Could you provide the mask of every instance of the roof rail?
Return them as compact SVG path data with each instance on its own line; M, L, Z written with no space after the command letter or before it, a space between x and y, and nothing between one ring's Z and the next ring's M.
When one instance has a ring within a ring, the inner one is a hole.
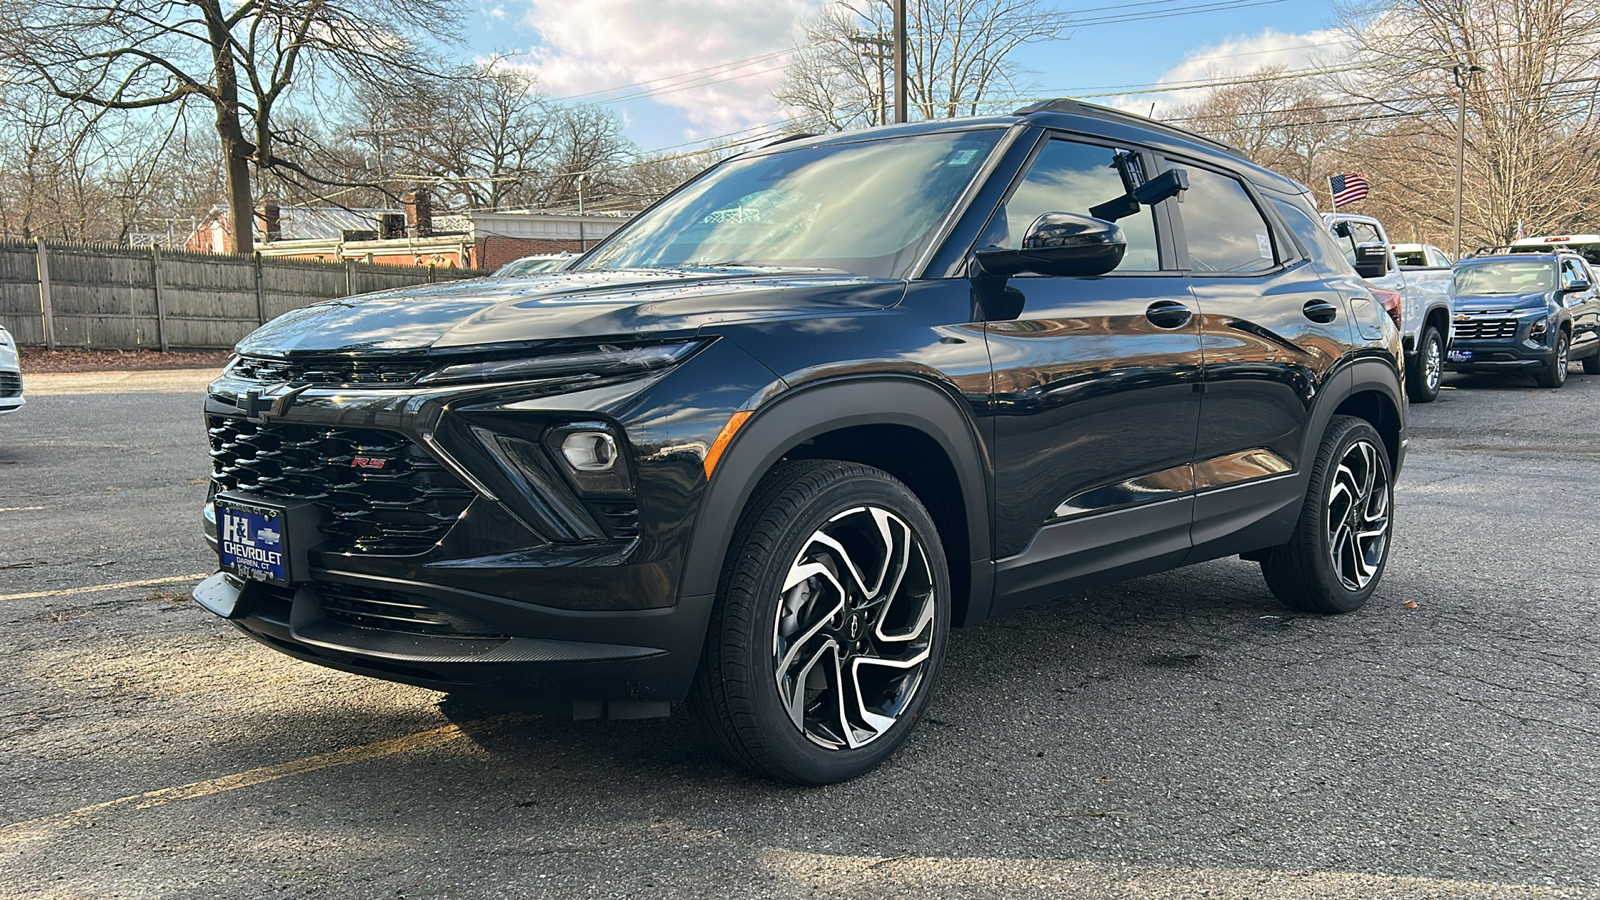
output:
M801 132L781 137L766 144L762 145L762 149L782 144L789 142L819 136L815 133Z
M1200 134L1144 116L1105 106L1087 103L1069 98L1058 98L1036 102L1015 110L1013 115L1024 116L1035 113L1050 112L1077 115L1111 121L1119 121L1141 127L1165 132L1248 161L1248 156L1239 148Z

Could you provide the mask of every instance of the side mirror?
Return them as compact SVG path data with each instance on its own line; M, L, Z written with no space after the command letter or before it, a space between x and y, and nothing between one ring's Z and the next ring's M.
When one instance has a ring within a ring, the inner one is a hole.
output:
M1358 274L1367 279L1384 277L1389 271L1389 248L1381 242L1369 242L1356 245L1356 258L1354 266Z
M1561 293L1572 293L1589 291L1592 285L1587 281L1575 281L1561 288Z
M1101 275L1114 270L1120 263L1126 251L1126 240L1122 229L1112 222L1072 213L1052 212L1041 215L1026 230L1019 250L983 249L976 252L976 259L984 273L1002 278L1026 272L1045 275L1086 277Z

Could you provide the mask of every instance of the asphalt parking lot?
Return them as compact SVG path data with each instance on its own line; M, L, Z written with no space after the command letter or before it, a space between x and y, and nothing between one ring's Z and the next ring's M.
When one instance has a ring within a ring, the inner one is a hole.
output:
M1412 408L1412 452L1399 483L1396 547L1382 587L1364 611L1330 619L1292 615L1272 599L1253 564L1229 559L1121 584L1025 611L956 635L930 717L888 766L857 782L809 791L756 782L718 762L684 717L636 722L573 722L321 669L260 647L188 600L185 590L214 564L198 532L207 468L196 378L131 377L109 384L37 377L24 411L0 421L0 733L0 897L1131 897L1600 897L1600 378L1574 371L1564 390L1537 390L1530 380L1449 377L1439 403Z

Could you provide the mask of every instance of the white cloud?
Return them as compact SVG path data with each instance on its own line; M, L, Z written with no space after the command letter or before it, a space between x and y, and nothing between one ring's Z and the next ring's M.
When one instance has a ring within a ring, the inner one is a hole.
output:
M620 92L627 95L654 87L663 90L650 99L679 112L686 119L685 137L710 137L779 118L770 96L782 79L784 56L771 57L722 73L680 77L684 74L788 49L798 22L817 8L817 0L521 0L526 4L521 24L539 34L541 44L513 62L536 73L542 90L557 98L642 82L651 83ZM695 83L674 91L686 77Z
M1333 63L1349 51L1343 32L1332 29L1293 34L1268 29L1255 36L1232 38L1191 51L1182 62L1165 72L1156 84L1162 87L1178 87L1199 82L1212 82L1240 77L1272 67L1297 70ZM1146 93L1113 98L1113 106L1148 115L1154 103L1156 116L1174 107L1204 99L1209 89L1196 88Z

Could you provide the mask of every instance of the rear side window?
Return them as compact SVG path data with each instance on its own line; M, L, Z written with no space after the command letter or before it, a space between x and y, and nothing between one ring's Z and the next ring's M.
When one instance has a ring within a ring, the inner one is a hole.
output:
M1326 269L1326 274L1336 273L1353 274L1353 269L1339 242L1331 236L1322 222L1296 204L1273 196L1270 201L1304 253Z
M1195 167L1188 167L1190 186L1180 206L1187 242L1191 269L1198 274L1242 274L1271 270L1278 262L1273 242L1271 228L1241 184L1233 178Z
M1027 175L994 218L979 245L1016 249L1027 229L1042 213L1059 212L1093 215L1093 208L1121 198L1128 192L1118 168L1118 156L1125 151L1053 138L1045 145L1030 167ZM1116 272L1154 271L1160 268L1155 227L1150 207L1139 206L1136 212L1118 217L1115 221L1123 230L1128 248ZM1127 169L1130 162L1125 157L1122 168Z

